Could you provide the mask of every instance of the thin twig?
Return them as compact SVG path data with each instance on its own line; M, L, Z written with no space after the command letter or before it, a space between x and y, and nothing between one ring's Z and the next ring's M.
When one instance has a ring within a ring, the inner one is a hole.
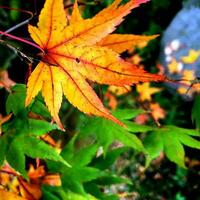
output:
M8 33L6 33L2 31L0 31L0 35L4 35L18 41L28 44L38 49L44 53L45 53L43 49L37 45L32 42L26 40L16 36L12 35Z

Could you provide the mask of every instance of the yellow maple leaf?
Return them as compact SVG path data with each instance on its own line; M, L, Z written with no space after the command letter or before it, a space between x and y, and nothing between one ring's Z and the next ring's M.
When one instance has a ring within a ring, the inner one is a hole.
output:
M142 60L142 58L137 54L136 54L131 57L131 61L134 63L132 64L139 65Z
M136 89L140 96L140 100L143 101L148 100L146 101L151 101L152 97L152 95L156 93L161 91L161 89L160 88L152 87L151 87L149 82L145 83L139 84L136 86Z
M200 51L195 50L192 49L188 52L190 53L186 56L181 57L181 60L186 64L191 64L195 62L197 62L195 61L199 58L200 54Z
M159 36L160 35L143 36L139 35L127 34L112 34L105 37L99 42L98 41L97 45L107 47L119 53L121 53L134 47L142 47L146 46L149 41ZM83 19L79 11L78 7L77 0L76 0L74 6L70 23L72 24L78 22L82 21ZM115 1L115 6L119 4L120 1ZM111 12L111 8L110 11L108 12Z
M179 73L182 69L183 68L183 64L181 62L177 62L177 61L174 57L172 60L168 65L168 67L169 73L174 74L175 73Z
M194 71L190 70L183 70L182 74L182 78L180 79L182 79L181 84L182 82L183 86L180 86L177 90L179 94L186 94L188 92L188 95L191 95L191 91L188 91L188 89L191 85L193 80L195 79L195 76Z
M110 113L104 106L92 88L87 81L88 80L102 84L114 85L123 87L129 85L140 82L157 81L162 81L166 80L165 76L148 73L141 69L121 59L118 54L111 49L97 45L95 45L110 33L114 31L118 25L122 22L124 17L134 8L138 7L142 3L149 1L147 0L131 0L120 6L121 0L116 0L107 8L98 13L91 19L82 19L78 13L77 1L74 7L70 24L68 26L62 0L46 0L44 7L41 12L38 23L36 27L29 25L29 31L32 38L39 46L44 51L41 54L41 60L29 78L27 86L26 106L30 104L33 98L41 91L47 106L55 122L63 129L58 114L61 104L63 94L76 107L81 111L87 114L101 116L114 121L120 125L124 125L120 121L110 114Z

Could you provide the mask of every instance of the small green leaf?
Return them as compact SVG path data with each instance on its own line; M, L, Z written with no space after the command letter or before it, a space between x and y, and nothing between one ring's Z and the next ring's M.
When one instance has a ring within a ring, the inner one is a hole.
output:
M200 141L197 140L185 134L184 134L180 135L180 136L179 140L185 145L192 148L200 149Z
M167 134L163 133L162 136L163 134L164 149L164 153L165 151L167 158L168 156L168 159L182 167L185 168L184 158L185 154L184 149L180 142L175 138L174 138L172 134Z
M16 84L16 85L12 87L12 91L9 95L6 102L6 109L7 113L13 112L14 114L15 115L16 115L21 112L21 111L25 109L25 97L26 89L25 85L21 84Z
M118 109L114 111L113 114L116 118L119 118L121 120L127 120L132 119L138 115L144 113L145 111L141 109Z
M52 147L48 145L44 142L43 141L38 139L34 137L26 137L24 141L24 153L29 156L33 158L50 159L48 160L58 161L64 164L69 167L71 167L70 166Z
M44 103L43 99L40 93L39 94L30 105L30 110L35 113L42 116L47 119L51 119L51 116L47 108Z
M141 125L133 122L127 121L126 121L123 123L127 126L127 130L130 132L135 133L142 132L146 132L151 131L156 129L157 128L145 125Z
M6 158L8 162L15 170L19 172L26 178L27 178L27 174L25 170L25 159L24 150L23 146L24 138L20 136L21 137L18 137L14 138L9 147L8 151L6 153Z
M121 154L128 151L129 147L120 147L122 148L117 148L110 151L105 155L107 156L104 156L102 155L94 159L92 163L94 167L95 167L102 170L107 169L114 163Z
M163 141L161 135L161 133L159 132L151 132L153 133L148 133L143 142L145 148L148 154L146 156L146 162L145 166L148 167L151 161L152 160L159 156L161 152L162 150L163 152Z
M131 147L135 149L140 151L144 151L143 145L142 144L140 140L135 135L130 133L124 128L116 124L111 121L101 118L92 118L94 119L89 119L84 127L81 128L81 135L87 136L91 135L90 136L96 137L96 139L101 146L103 146L104 151L105 155L110 144L111 144L115 141L119 141L125 145L126 146Z
M64 170L62 173L62 180L63 188L69 189L74 192L77 193L81 194L85 196L86 196L86 193L83 186L83 183L98 179L99 177L107 175L106 174L106 173L95 168L91 167L82 167L74 166L74 167L67 169L69 170Z
M174 126L166 126L155 130L148 134L144 140L144 144L145 148L148 153L146 159L146 166L148 166L151 160L159 156L160 152L163 151L166 155L168 159L180 166L184 168L185 168L184 157L185 157L185 153L184 149L183 144L192 148L195 148L200 149L200 142L192 137L193 136L198 136L199 138L199 133L197 130L187 129L182 128Z
M3 163L5 158L5 154L8 147L8 143L6 135L2 135L4 136L0 136L0 165L1 167Z
M105 172L95 168L91 167L83 167L75 166L71 168L68 168L70 169L64 171L63 174L64 174L63 177L67 179L65 180L68 181L68 179L72 180L76 180L78 182L86 182L97 179L98 178L106 175L106 173Z
M163 128L168 130L165 131L168 131L179 134L179 133L182 134L182 133L192 136L196 136L200 137L200 134L197 130L193 129L188 129L182 128L175 126L170 125L169 127L169 125Z
M97 144L93 144L85 147L80 148L80 150L75 150L74 148L73 153L73 158L72 156L69 160L68 153L68 151L65 152L65 147L63 150L61 154L63 158L69 162L72 166L74 166L78 165L79 167L81 166L85 166L90 163L94 156L95 156L98 149L98 145Z
M57 187L53 186L55 187L44 185L43 184L42 190L43 194L43 198L45 199L52 200L97 200L97 199L90 195L87 195L87 197L83 196L79 194L74 193L68 189L66 187L65 191L66 190L65 192L62 187Z
M52 124L43 120L41 120L29 119L28 122L28 130L27 130L30 134L34 135L39 136L43 135L49 132L50 131L57 129L58 129L58 126L56 124Z

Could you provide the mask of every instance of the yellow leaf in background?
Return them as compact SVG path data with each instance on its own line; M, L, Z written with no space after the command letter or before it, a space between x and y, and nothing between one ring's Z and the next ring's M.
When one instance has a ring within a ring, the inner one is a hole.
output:
M187 93L189 95L192 93L189 91L188 90L187 87L184 87L182 86L178 88L177 91L179 94L184 95ZM186 92L188 91L188 93Z
M192 85L192 89L196 91L194 92L200 93L200 83L197 83Z
M160 106L158 103L152 103L150 104L151 114L152 116L155 120L156 121L158 122L159 119L164 119L166 115L166 111L162 108Z
M137 92L139 93L140 99L142 101L146 101L144 100L151 101L152 97L151 96L156 93L161 91L161 89L160 88L152 87L151 88L150 83L147 82L147 83L138 84L136 87Z
M11 87L15 85L15 82L10 79L7 71L5 70L1 71L0 72L0 87L4 87L5 88L9 91Z
M113 110L117 109L116 108L118 103L116 97L112 94L110 92L106 92L105 97L105 99L108 99L108 106Z
M184 84L178 88L177 91L180 94L186 94L187 92L187 95L191 95L192 93L192 92L190 89L188 92L188 88L192 86L192 81L195 80L195 74L193 70L183 70L181 79L183 80L180 82Z
M195 74L193 70L183 70L182 75L183 82L186 82L191 81L195 79Z
M43 178L42 183L43 184L49 185L52 186L61 186L62 184L61 185L61 180L60 175L56 174L50 174L48 175L47 175Z
M190 53L186 56L181 57L181 60L186 64L191 64L195 62L196 62L200 55L200 51L194 50L192 49L188 52Z
M168 67L169 73L173 74L178 73L182 70L183 66L183 64L179 62L177 62L177 61L174 57L172 60L168 65Z
M131 61L134 63L132 64L139 65L142 60L142 58L137 54L136 54L131 57Z

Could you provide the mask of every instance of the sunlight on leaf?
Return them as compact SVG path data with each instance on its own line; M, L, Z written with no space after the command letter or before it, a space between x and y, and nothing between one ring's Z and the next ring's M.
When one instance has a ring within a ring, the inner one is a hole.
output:
M66 16L62 0L46 0L44 7L41 12L38 23L36 27L29 25L29 31L32 38L46 53L41 54L41 61L31 75L28 81L27 88L26 107L35 98L39 91L41 91L47 106L53 118L60 128L64 130L58 115L61 106L63 93L69 101L69 102L83 112L87 114L99 116L109 119L122 126L124 124L114 117L104 106L92 88L87 81L88 80L102 84L121 86L125 86L135 84L139 82L160 81L164 81L167 79L162 75L151 74L121 59L117 53L107 47L93 46L99 42L109 34L115 30L117 25L121 23L126 15L130 13L132 9L137 7L141 4L149 0L131 0L120 6L121 0L116 0L107 8L98 13L91 19L87 19L83 20L78 10L77 4L75 3L70 24L67 26ZM132 45L143 40L148 41L158 36L130 36ZM111 37L116 37L116 35L111 35ZM124 51L127 48L123 47ZM128 36L124 35L123 38Z

